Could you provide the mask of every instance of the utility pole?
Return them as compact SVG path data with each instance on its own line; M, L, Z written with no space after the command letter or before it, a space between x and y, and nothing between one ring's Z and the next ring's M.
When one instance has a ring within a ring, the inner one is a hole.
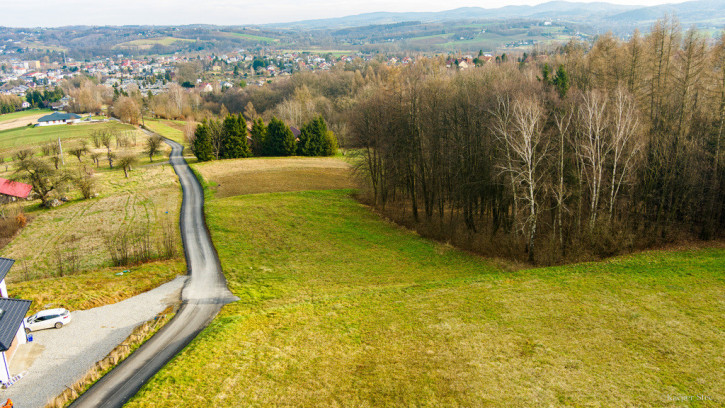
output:
M58 139L59 153L61 160L62 165L64 165L64 161L62 147L60 136Z

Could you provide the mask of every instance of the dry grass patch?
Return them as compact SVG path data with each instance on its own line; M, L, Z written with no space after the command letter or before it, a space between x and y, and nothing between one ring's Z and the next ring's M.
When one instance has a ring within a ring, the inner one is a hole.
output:
M294 157L292 158L253 158L207 162L202 164L195 164L194 168L199 171L206 180L212 183L212 188L218 198L238 195L276 192L287 192L311 190L343 189L356 187L351 174L351 166L344 160L332 157L314 158Z
M38 119L51 113L53 111L47 110L42 111L36 110L31 111L24 111L25 115L14 115L8 114L4 115L0 115L0 131L5 130L22 127L26 126L30 124L36 124Z

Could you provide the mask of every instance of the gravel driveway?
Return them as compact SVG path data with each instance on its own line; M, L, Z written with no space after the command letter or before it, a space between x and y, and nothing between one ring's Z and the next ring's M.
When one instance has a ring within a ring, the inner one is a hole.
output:
M129 336L136 326L151 319L167 307L180 299L181 291L187 277L182 276L157 288L115 304L95 308L83 311L72 311L72 322L61 330L52 329L33 332L34 341L19 348L11 363L12 375L27 370L27 374L12 386L5 390L0 390L0 400L3 402L10 397L18 408L41 407L84 375L95 363L103 358L120 343Z

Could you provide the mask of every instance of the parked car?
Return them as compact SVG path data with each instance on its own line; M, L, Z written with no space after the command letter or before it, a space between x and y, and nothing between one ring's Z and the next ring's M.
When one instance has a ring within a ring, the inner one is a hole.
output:
M30 332L54 327L58 329L71 322L70 312L67 309L61 308L52 309L41 311L25 319L26 334Z

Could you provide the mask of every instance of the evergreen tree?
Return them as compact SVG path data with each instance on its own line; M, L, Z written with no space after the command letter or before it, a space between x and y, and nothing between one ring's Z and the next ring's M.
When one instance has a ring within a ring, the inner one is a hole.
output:
M559 65L554 78L553 83L559 93L560 97L564 98L570 86L570 83L568 75L563 65Z
M296 150L295 143L295 138L289 127L280 120L275 117L273 117L268 126L265 141L265 154L271 156L290 156L294 154Z
M247 132L245 120L240 113L239 115L230 115L225 118L223 124L223 137L220 152L220 158L224 159L249 157L251 153L247 141Z
M261 118L257 118L253 123L251 131L252 145L252 151L255 156L262 156L267 154L264 150L265 146L265 142L267 131L265 124Z
M333 155L337 149L337 141L333 134L327 130L326 124L323 118L319 116L308 123L301 129L301 133L297 145L297 154L301 156L318 156Z
M547 85L551 84L551 78L550 80L551 71L551 67L547 64L549 63L545 63L542 69L542 79L541 79L545 85Z
M213 159L214 157L212 144L208 126L205 121L204 123L198 125L195 132L195 137L193 143L193 152L199 161L208 161Z

